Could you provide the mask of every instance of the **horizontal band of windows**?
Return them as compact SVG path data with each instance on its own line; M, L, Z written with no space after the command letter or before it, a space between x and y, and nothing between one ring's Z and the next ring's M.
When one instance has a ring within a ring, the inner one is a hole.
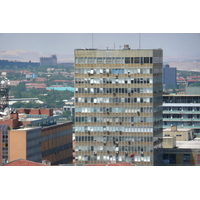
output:
M118 132L116 131L121 132L119 131L128 133L135 132L153 132L153 128L151 127L122 127L110 126L105 127L99 126L100 127L96 126L94 127L90 126L92 127L86 126L76 126L75 129L76 132L89 132L87 131L96 132L108 132L106 131L113 132Z
M162 63L162 57L75 57L75 64L145 64L158 63Z
M75 117L75 122L103 122L111 123L116 122L130 122L141 123L139 122L151 123L153 122L153 118L151 117ZM162 116L161 117L162 119Z
M147 84L158 83L162 83L162 77L158 77L158 78L126 78L75 78L75 83L78 84L110 84L142 84Z
M151 142L153 141L153 137L149 136L76 136L75 139L76 137L76 142L81 142L81 141L85 142L89 141L104 142L122 141L123 142Z
M61 151L72 148L72 143L68 143L63 145L47 150L42 152L42 155L43 157L46 156L56 153L55 154L59 153L59 151Z
M79 161L94 161L107 162L105 163L113 161L119 162L117 161L122 162L143 162L144 165L144 162L149 163L153 161L151 160L153 160L151 156L136 156L132 157L128 156L119 156L121 155L117 156L103 155L89 156L87 157L83 156L79 155L81 156L76 156L76 160Z

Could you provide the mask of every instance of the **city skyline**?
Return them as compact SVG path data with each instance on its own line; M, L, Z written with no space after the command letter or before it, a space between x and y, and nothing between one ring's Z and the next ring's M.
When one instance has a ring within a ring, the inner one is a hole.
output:
M131 49L153 49L162 48L164 61L167 58L184 58L189 59L195 58L197 59L200 55L200 33L0 33L0 42L1 46L0 51L0 59L16 60L21 61L28 61L39 62L39 57L45 56L49 56L56 53L59 62L74 62L74 57L73 53L74 49L88 48L107 49L122 49L124 44L129 44Z

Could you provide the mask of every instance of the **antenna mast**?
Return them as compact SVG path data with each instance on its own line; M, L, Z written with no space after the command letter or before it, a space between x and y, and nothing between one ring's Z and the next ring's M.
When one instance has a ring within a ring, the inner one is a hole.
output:
M92 49L93 47L93 32L92 34Z

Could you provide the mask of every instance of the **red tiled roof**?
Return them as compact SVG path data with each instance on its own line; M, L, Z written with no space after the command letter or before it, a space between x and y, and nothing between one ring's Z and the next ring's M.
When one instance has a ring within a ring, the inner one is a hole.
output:
M200 76L187 76L187 78L200 78Z
M35 162L22 159L19 159L12 161L3 165L4 166L49 166L41 163L39 163Z
M188 82L197 82L199 80L195 80L192 79L188 80Z
M98 164L87 164L84 166L135 166L131 164L126 162L120 162L118 163L104 163L100 164L102 163Z

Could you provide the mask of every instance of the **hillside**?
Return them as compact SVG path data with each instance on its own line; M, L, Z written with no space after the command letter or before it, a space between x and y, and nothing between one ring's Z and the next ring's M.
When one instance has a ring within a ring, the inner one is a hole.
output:
M176 68L178 69L176 70L189 71L195 71L200 72L200 62L195 61L183 62L185 61L180 61L178 62L169 62L167 63L171 66L169 67Z

